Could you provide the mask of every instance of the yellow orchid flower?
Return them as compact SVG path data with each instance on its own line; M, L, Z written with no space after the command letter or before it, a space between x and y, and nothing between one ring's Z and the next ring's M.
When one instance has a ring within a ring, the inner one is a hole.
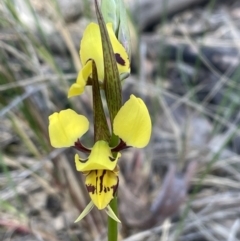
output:
M85 183L93 204L87 206L86 210L77 220L81 217L85 216L86 212L91 210L94 204L99 210L106 209L109 215L115 215L109 208L108 204L113 198L118 185L118 171L117 162L121 155L119 152L120 151L129 146L141 148L147 145L149 141L151 133L151 120L147 108L141 99L131 95L129 100L121 107L113 122L113 132L123 141L113 148L110 148L108 142L103 140L97 140L91 150L82 146L79 139L89 129L89 123L86 117L79 115L74 111L69 109L53 114L49 117L49 135L52 146L57 147L68 147L73 146L80 151L86 152L90 153L87 159L81 159L77 153L75 157L76 170L82 172L86 175L86 179Z
M70 88L68 92L68 97L72 97L83 93L89 76L91 78L92 70L92 59L96 64L98 75L98 81L104 81L104 66L102 45L100 32L99 25L94 23L90 23L85 30L83 36L80 46L80 57L83 67L79 73L76 82ZM116 59L117 64L119 72L119 74L130 73L130 65L128 56L124 48L121 44L116 37L112 27L112 23L107 23L106 26Z

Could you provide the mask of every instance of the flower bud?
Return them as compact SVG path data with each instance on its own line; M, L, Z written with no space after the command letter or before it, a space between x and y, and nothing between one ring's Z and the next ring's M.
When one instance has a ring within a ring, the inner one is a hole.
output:
M113 27L115 34L125 49L129 57L130 57L131 53L130 45L130 34L128 24L128 17L126 11L126 9L124 5L123 0L102 0L101 3L101 11L103 15L106 24L107 23L111 22L113 25Z

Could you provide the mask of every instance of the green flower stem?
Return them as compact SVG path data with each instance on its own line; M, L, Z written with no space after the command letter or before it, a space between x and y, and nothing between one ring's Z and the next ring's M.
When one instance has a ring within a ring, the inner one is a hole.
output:
M108 215L108 241L117 241L118 237L118 223L110 217ZM118 212L117 197L115 196L113 200L109 204L115 214L118 216Z
M110 217L108 215L108 241L117 241L118 239L118 223ZM116 216L118 216L118 210L117 199L116 194L115 196L109 204ZM112 147L117 145L119 141L119 138L115 135L113 134L109 144ZM114 158L116 155L116 153L113 153Z

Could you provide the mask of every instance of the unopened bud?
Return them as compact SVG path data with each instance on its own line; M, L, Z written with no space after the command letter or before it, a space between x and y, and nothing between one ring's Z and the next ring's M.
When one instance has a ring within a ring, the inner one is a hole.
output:
M124 5L123 0L102 0L101 3L101 11L103 15L106 24L107 23L111 22L113 24L113 28L116 35L118 39L124 47L130 59L131 52L130 35L130 34L128 26L128 18L125 6Z

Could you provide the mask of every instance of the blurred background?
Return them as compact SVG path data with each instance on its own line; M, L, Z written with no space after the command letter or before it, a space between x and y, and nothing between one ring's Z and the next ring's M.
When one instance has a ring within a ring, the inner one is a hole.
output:
M240 118L240 2L236 0L125 0L128 11L131 36L131 76L123 82L123 100L127 100L132 93L144 99L149 109L153 125L152 137L148 146L143 149L129 149L124 152L119 163L121 171L118 191L119 215L122 222L119 228L119 240L131 241L150 240L216 241L223 240L233 241L240 240L240 132L239 128ZM48 116L54 112L69 108L88 116L92 121L92 107L91 96L89 92L69 100L66 95L69 87L75 80L81 65L79 58L79 44L85 27L96 19L93 0L0 0L0 241L71 241L106 240L107 214L95 209L81 222L75 224L74 221L89 201L82 174L75 171L73 149L55 149L50 146L48 135ZM93 142L93 130L91 129L82 139L85 144L91 146Z

